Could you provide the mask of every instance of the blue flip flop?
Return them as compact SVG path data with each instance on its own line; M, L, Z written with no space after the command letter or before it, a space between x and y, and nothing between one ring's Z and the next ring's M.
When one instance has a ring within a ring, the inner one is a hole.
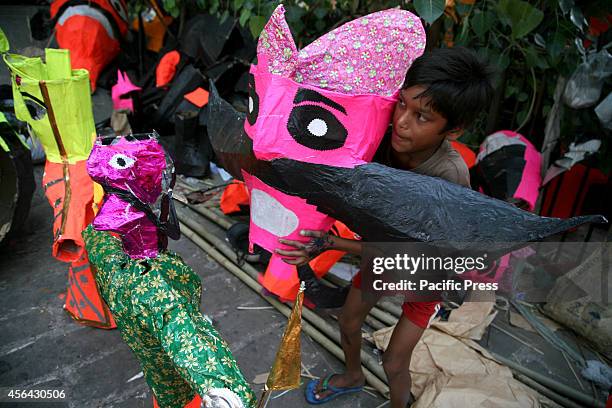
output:
M329 391L333 393L322 399L317 399L315 397L317 386L320 380L312 379L307 385L305 391L305 398L308 403L313 405L317 405L326 403L341 395L363 391L363 386L353 387L335 387L329 384L330 379L336 374L329 374L323 381L320 392Z

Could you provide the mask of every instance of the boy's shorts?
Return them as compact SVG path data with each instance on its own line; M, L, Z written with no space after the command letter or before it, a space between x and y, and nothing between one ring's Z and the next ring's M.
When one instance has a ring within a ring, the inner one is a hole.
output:
M440 309L440 301L426 302L419 302L407 301L402 304L403 315L410 321L419 327L426 329L430 325ZM361 289L361 272L359 272L353 277L352 286L358 289Z

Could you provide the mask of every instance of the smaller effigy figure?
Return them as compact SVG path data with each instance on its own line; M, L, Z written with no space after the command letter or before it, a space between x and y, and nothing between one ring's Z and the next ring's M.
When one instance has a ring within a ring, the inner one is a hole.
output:
M87 163L89 175L104 187L106 194L105 199L95 220L83 233L91 263L95 266L98 285L115 318L123 338L137 356L142 366L145 378L161 408L182 408L198 394L202 397L202 407L236 408L255 406L255 396L239 369L228 346L209 321L200 311L201 283L196 273L176 254L166 249L168 236L175 239L180 236L174 213L171 196L174 183L174 171L172 163L153 134L97 140ZM118 238L105 231L117 233Z

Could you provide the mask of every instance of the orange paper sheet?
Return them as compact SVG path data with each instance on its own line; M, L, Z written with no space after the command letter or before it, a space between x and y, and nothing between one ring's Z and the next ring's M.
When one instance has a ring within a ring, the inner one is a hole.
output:
M209 96L209 92L200 87L198 87L193 91L185 95L184 98L199 108L201 108L208 103Z

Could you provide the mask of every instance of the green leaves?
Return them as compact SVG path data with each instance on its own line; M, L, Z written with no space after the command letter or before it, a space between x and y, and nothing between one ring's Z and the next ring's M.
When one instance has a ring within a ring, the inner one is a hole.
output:
M431 24L443 14L445 7L445 0L414 0L414 6L416 11L418 15L428 23Z
M494 16L492 12L486 11L484 12L478 11L473 14L471 21L471 25L474 32L478 37L482 41L487 33L493 25L494 21Z
M328 13L328 9L324 7L318 7L314 9L314 15L320 20L324 19L327 15Z
M305 22L304 18L306 14L305 8L300 5L290 4L287 3L285 6L286 12L285 16L288 23L293 34L294 38L300 38L304 33L306 26L306 22L310 23L310 21Z
M505 24L511 28L511 37L514 39L518 39L523 37L535 29L542 21L544 17L544 13L525 1L519 0L500 0L497 7L500 19Z
M250 20L249 21L249 27L250 31L253 36L253 38L257 39L264 27L267 21L267 19L263 16L252 16Z
M227 9L221 14L220 19L220 23L223 24L229 17L229 12Z
M470 25L470 21L469 16L465 16L462 20L461 27L461 29L458 35L457 34L454 40L456 45L465 46L468 44L468 33Z
M251 16L251 10L245 7L246 8L242 8L240 15L239 20L240 25L244 27L247 21Z
M286 7L286 19L289 23L296 22L300 21L306 12L302 7L295 5L289 5L287 6Z
M505 88L504 97L507 98L508 98L515 94L518 94L519 90L517 87L511 84L508 84Z
M176 0L163 0L163 6L164 10L170 14L173 18L177 18L179 16L180 12L180 7L177 3Z
M528 67L536 68L545 69L549 67L549 66L544 56L540 55L537 51L534 46L529 46L524 50L526 62Z
M477 50L477 55L490 63L495 66L497 71L503 71L510 65L510 60L507 53L501 53L497 50L492 48L483 47L478 49Z
M527 117L527 116L529 112L527 109L524 109L517 113L516 123L519 124L523 124L523 123Z
M564 53L567 42L567 38L559 31L557 31L552 34L546 39L546 51L550 58L550 62L553 67L559 64Z

